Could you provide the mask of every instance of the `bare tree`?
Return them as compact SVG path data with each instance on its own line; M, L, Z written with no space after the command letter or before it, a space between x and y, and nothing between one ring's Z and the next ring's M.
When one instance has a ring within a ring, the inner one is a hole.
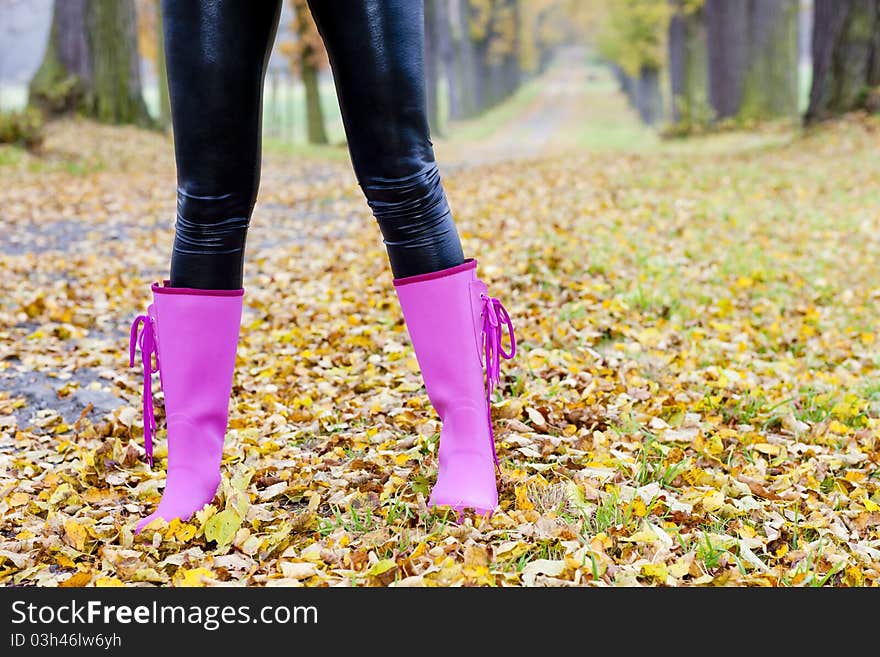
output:
M55 1L52 23L43 59L29 86L29 104L54 115L83 108L86 95L91 85L91 70L88 44L86 38L86 14L87 0Z
M55 0L52 26L43 60L29 87L29 103L51 113L62 113L76 110L104 122L150 124L150 119L142 96L136 33L136 14L133 0Z
M86 36L92 77L88 113L100 121L111 123L133 123L150 124L150 119L142 95L140 76L140 66L136 34L137 26L134 2L130 0L88 0L86 7Z
M442 67L442 74L447 92L447 102L448 114L449 118L461 116L461 92L458 69L456 65L455 49L453 48L452 17L453 2L449 0L435 0L437 4L437 41L438 57Z
M798 44L799 0L750 0L748 20L749 28L748 56L744 84L742 104L738 114L745 118L796 117L798 110Z
M293 27L297 37L296 43L286 49L294 67L298 70L305 89L307 132L308 143L325 145L328 141L320 95L319 71L327 66L327 55L322 41L307 4L306 0L290 0L294 12Z
M749 118L764 118L797 114L797 62L798 0L744 0L733 2L726 0L705 0L705 14L707 30L709 101L718 119L734 117Z
M880 0L815 0L812 42L813 74L809 105L805 117L805 123L812 123L831 116L863 107L869 97L869 89L880 85Z
M705 0L705 12L707 29L709 85L709 101L719 119L733 117L738 113L742 101L747 59L748 9L748 0L732 2L728 0Z
M450 105L450 119L462 119L476 115L480 109L478 101L477 61L478 56L472 35L470 22L471 16L470 0L450 0L450 8L452 19L451 24L453 31L455 60L454 64L459 92L456 96L461 102L457 105Z
M672 13L670 17L668 36L668 62L672 103L672 118L675 123L685 122L690 123L698 120L698 116L707 102L706 31L702 6L694 7L682 0L672 0Z
M170 125L170 100L167 75L167 68L164 47L164 37L161 4L161 0L154 0L154 8L156 24L156 39L157 43L156 56L156 65L159 111L158 123L164 128Z
M439 100L438 96L439 84L439 35L440 29L438 25L442 12L440 5L443 0L424 0L424 64L426 88L426 96L428 119L432 133L439 134Z

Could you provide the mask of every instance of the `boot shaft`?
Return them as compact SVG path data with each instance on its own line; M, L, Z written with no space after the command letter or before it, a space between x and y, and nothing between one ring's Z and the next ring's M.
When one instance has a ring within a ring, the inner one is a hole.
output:
M241 318L243 290L226 291L194 290L156 285L152 287L154 295L153 312L155 319L159 366L167 419L170 426L179 416L185 416L190 422L218 424L221 435L225 431Z
M482 301L486 294L486 285L476 277L476 261L470 259L461 265L434 273L395 280L395 286L408 330L422 374L430 401L442 419L450 408L471 405L485 399L481 354L482 332Z

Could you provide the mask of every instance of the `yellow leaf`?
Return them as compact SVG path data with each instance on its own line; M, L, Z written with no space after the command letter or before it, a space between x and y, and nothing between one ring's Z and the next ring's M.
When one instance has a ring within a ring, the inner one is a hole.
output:
M517 485L515 488L515 499L516 509L521 510L530 510L535 508L534 504L529 500L527 493L527 485Z
M703 509L708 512L713 512L722 507L724 503L724 494L720 491L714 490L703 497L702 502Z
M182 522L179 518L173 518L165 531L165 539L168 540L175 538L179 541L183 542L187 541L196 535L196 527L186 522Z
M65 532L64 539L67 544L79 551L84 551L86 543L89 537L86 528L74 520L70 519L64 523Z
M861 406L858 400L848 395L847 395L845 399L834 404L831 410L831 414L839 419L845 420L854 417L859 413Z
M828 429L833 432L839 434L846 434L850 432L850 428L837 420L833 420L828 424Z
M731 313L734 308L733 304L729 298L723 298L718 301L717 305L718 309L718 316L723 317L727 317Z
M861 568L857 566L851 566L846 568L844 576L844 582L851 587L859 587L863 585L864 578L864 574Z
M738 529L738 534L743 538L752 538L757 534L754 528L748 525L744 525Z
M781 449L779 445L777 445L766 443L757 443L751 446L754 450L767 455L776 456L781 453Z
M212 577L212 573L208 569L201 567L184 570L182 576L179 572L175 578L176 585L180 587L204 587L206 584L204 580Z
M590 541L590 546L593 551L601 552L613 546L613 541L605 532L601 532L595 535Z
M652 577L664 583L668 574L666 565L662 562L657 564L643 564L640 569L640 574L645 577Z
M390 570L396 567L396 562L392 559L382 559L375 563L367 572L368 575L377 576Z
M82 587L87 585L91 580L91 574L82 570L81 572L76 573L67 579L59 583L59 587Z
M669 574L676 578L681 578L688 574L691 565L683 558L677 560L675 563L668 567L668 574Z
M167 581L167 577L161 574L153 568L142 568L136 571L131 577L132 581L139 582L153 582L158 583Z
M73 568L76 566L75 562L66 555L62 553L58 553L55 557L55 560L58 565L64 568Z
M659 539L658 535L653 531L649 529L643 529L634 533L628 537L621 537L619 540L623 542L644 543L651 544L658 541Z
M635 516L642 518L647 515L647 508L645 504L640 497L636 497L632 503L632 510Z
M50 505L55 506L59 504L75 493L75 492L69 484L65 483L58 486L52 493L48 501Z
M719 434L714 434L705 441L705 450L710 454L717 457L724 451L724 445Z
M164 533L164 538L168 540L172 539L181 526L181 520L178 518L173 518L167 526Z
M96 579L95 584L96 587L123 587L125 586L123 582L117 578L113 577L100 577Z
M190 540L195 536L197 529L194 525L188 523L184 523L175 531L175 536L178 540L182 542L186 542Z
M204 529L205 538L209 541L215 541L219 547L230 545L241 524L241 518L229 508L210 517L205 524Z

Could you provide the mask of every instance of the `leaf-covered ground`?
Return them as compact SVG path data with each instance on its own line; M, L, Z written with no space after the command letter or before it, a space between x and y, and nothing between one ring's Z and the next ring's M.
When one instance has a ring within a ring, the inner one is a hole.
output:
M446 181L468 254L479 257L481 275L514 316L520 355L507 363L493 410L501 467L501 510L489 519L456 517L424 505L436 471L438 423L425 394L399 312L379 235L343 158L300 160L270 149L249 243L246 303L221 490L197 518L133 536L132 527L160 499L166 452L161 438L155 471L143 462L139 371L127 369L127 324L148 302L148 284L164 275L172 236L174 174L169 140L149 133L74 123L53 125L42 158L0 150L0 270L0 585L125 585L880 585L880 383L877 353L880 282L880 122L852 118L805 136L786 129L650 148L639 153L580 151L468 166L466 148L450 145Z

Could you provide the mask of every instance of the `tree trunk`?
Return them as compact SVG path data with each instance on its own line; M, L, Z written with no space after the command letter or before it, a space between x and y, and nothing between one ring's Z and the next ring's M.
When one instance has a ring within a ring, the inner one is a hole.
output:
M488 17L484 36L478 40L477 46L482 65L478 76L485 82L481 86L485 91L482 96L481 105L483 109L497 105L510 96L517 88L519 81L519 4L517 0L493 0L489 4Z
M660 85L660 71L655 67L642 66L639 77L635 81L635 104L642 121L648 125L653 125L662 119L663 109L662 95Z
M157 22L157 27L156 31L157 39L156 66L157 78L159 115L158 119L158 123L164 130L170 125L170 101L167 77L167 70L164 46L164 40L163 25L161 7L161 0L155 0L155 7Z
M453 45L453 37L451 27L451 16L452 2L448 0L435 0L438 4L437 20L438 54L442 67L442 73L447 91L447 118L456 118L460 116L461 106L459 71Z
M511 96L519 87L521 83L520 51L521 47L520 39L521 29L521 20L522 20L519 0L509 0L510 10L512 12L513 30L513 42L510 54L506 58L504 71L505 91L505 97Z
M473 94L473 107L475 115L479 115L491 105L490 96L492 90L489 87L491 79L491 72L489 62L489 40L485 39L474 43L474 70L473 75L474 79Z
M758 119L778 117L794 117L798 111L798 22L799 0L749 0L749 31L748 58L741 105L738 116L748 119Z
M689 17L683 10L682 3L673 1L667 36L669 79L672 98L672 121L677 124L689 120L689 94L687 70L687 32Z
M467 0L450 0L450 23L455 74L458 92L456 96L459 104L455 105L450 98L450 120L461 120L473 114L472 105L472 94L473 50L469 35L467 19Z
M427 111L429 124L432 134L440 135L438 88L439 90L438 53L438 15L441 10L438 5L441 0L425 0L424 5L424 63Z
M475 39L471 29L471 22L480 10L469 0L462 0L462 27L465 68L468 79L468 84L465 90L466 107L467 109L466 116L470 117L480 114L486 107L486 102L488 75L488 52L489 40L488 35Z
M92 77L91 93L86 112L97 120L108 123L133 123L150 126L151 121L142 97L136 36L136 16L133 0L88 0L86 8L86 33Z
M296 15L295 23L300 46L298 51L299 57L299 71L304 87L306 110L307 141L311 144L327 144L328 140L320 97L319 72L316 62L316 51L309 38L309 31L313 26L306 2L297 2L293 4Z
M748 0L705 0L705 12L707 29L709 90L709 101L718 119L734 117L739 111L742 101L748 53Z
M85 99L91 84L91 71L86 33L86 10L87 0L55 0L52 23L43 59L39 68L29 84L29 104L49 114L55 115L84 109Z
M706 32L702 10L685 12L682 0L673 0L673 12L670 19L668 38L668 53L670 88L672 96L672 119L674 123L694 124L709 118L703 116L707 109L707 95Z
M323 112L320 100L319 78L317 68L310 62L310 58L303 57L301 75L305 90L307 122L307 132L308 142L312 144L324 144L328 143L325 127Z
M151 123L141 92L136 35L136 16L133 0L55 0L52 26L43 62L31 81L29 89L29 103L55 115L77 110L100 121L111 123L133 123L147 125Z
M880 0L814 0L814 13L812 47L813 63L813 76L808 109L805 116L805 123L812 123L832 116L863 107L868 98L870 89L880 84Z
M633 107L637 107L637 98L636 94L637 86L635 80L617 64L612 63L612 72L619 85L619 89L625 96L629 104Z
M706 0L705 9L709 50L709 101L718 119L735 118L752 119L791 116L797 113L798 68L797 49L798 17L798 0L744 0L733 2L726 0Z
M504 78L504 65L503 61L493 62L487 62L485 76L488 86L488 92L485 94L484 103L485 108L493 107L505 99Z

